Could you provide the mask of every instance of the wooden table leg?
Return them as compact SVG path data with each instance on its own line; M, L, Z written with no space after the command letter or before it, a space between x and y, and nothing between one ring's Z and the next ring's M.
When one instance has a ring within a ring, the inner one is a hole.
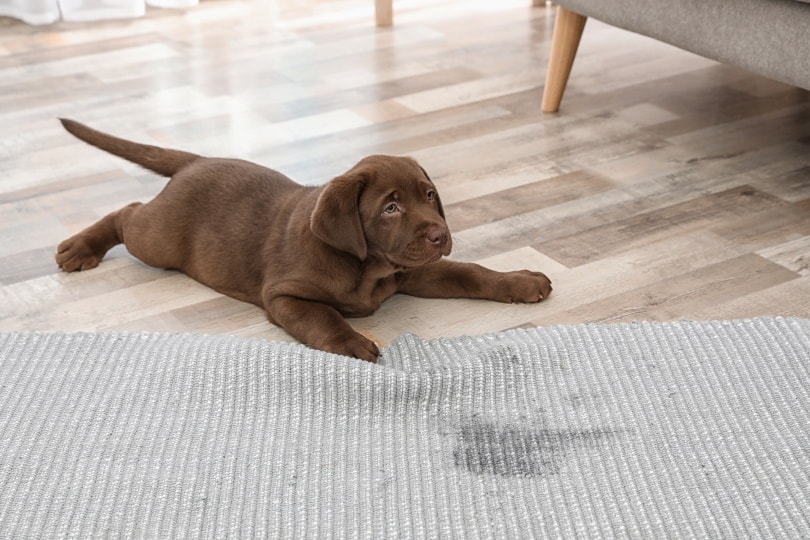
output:
M376 25L382 27L393 26L393 0L375 0L375 13Z

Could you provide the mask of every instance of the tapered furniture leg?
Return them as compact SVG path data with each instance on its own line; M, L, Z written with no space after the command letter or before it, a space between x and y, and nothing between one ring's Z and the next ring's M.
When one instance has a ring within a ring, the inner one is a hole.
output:
M558 6L555 23L547 75L542 104L542 111L547 112L557 112L559 108L586 21L587 17Z
M381 27L392 26L393 24L393 0L375 0L375 13L376 25Z

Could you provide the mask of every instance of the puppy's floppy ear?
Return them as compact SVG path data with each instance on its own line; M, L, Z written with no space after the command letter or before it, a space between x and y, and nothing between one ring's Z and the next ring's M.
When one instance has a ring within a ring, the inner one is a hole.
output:
M361 221L359 204L360 196L368 181L367 174L360 172L350 171L344 175L335 178L323 187L318 198L310 219L310 228L316 236L331 246L354 255L363 261L367 255L367 246Z
M442 218L445 219L445 215L441 201L437 190L435 193L435 198L437 205L438 211ZM433 183L431 179L425 169L419 164L419 167L426 178Z

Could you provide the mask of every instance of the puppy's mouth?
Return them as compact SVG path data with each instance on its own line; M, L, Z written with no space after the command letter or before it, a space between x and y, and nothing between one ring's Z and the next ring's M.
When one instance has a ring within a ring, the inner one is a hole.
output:
M403 257L404 258L388 256L385 257L388 263L397 271L404 271L435 262L442 258L444 254L441 250L437 250L428 257L413 258Z

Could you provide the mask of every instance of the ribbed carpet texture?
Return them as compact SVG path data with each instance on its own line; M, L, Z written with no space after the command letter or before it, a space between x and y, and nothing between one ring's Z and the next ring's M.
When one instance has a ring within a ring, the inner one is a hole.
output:
M378 366L294 345L231 337L184 334L0 334L0 535L4 538L515 538L809 538L810 527L810 319L759 318L753 320L562 326L512 331L492 335L425 341L406 334L387 347Z

